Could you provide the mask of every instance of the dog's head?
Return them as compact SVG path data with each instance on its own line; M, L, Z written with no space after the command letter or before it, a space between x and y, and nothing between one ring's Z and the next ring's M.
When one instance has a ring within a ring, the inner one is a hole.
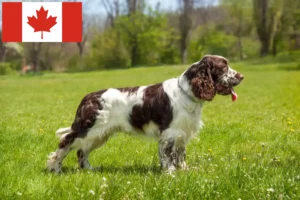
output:
M186 71L184 75L185 75L191 87L194 96L200 99L208 101L212 100L216 94L227 95L231 94L233 102L235 101L238 95L234 91L233 87L234 87L240 84L244 77L242 74L234 70L229 67L228 62L224 57L215 55L205 55L200 61L195 63Z

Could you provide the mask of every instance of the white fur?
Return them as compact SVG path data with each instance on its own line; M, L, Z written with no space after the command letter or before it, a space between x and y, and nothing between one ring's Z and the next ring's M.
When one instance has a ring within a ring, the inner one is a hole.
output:
M65 134L66 134L71 132L71 128L69 127L65 128L61 128L56 131L56 136L60 138Z
M228 83L230 79L235 79L235 75L237 74L237 71L234 70L228 66L228 71L226 75L225 73L221 80L222 83L228 84Z

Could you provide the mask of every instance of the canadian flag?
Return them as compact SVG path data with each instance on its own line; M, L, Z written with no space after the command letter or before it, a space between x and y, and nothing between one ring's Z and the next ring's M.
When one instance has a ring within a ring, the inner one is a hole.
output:
M82 2L2 2L2 41L5 42L82 42Z

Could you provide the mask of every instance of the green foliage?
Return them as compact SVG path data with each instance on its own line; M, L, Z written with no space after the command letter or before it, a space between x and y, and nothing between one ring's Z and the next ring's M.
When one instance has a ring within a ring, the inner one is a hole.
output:
M160 52L164 44L163 40L168 32L164 30L164 26L166 25L166 21L157 13L149 13L149 15L144 15L146 14L140 12L136 12L128 16L120 16L116 23L117 25L116 29L119 31L121 40L124 42L126 48L130 54L130 56L135 56L137 61L137 65L146 64L156 64L160 63ZM136 54L134 55L133 49L136 48Z
M107 29L101 34L97 35L92 42L92 48L86 60L85 58L86 64L85 69L93 69L126 68L132 66L132 57L136 56L137 65L155 65L163 63L171 64L179 62L179 54L177 44L178 38L173 27L169 26L165 15L156 11L150 9L147 14L137 12L127 16L128 15L121 16L115 20L115 27ZM136 48L136 52L133 52L133 48Z
M253 10L252 1L254 0L242 0L244 1L236 0L221 0L221 4L227 11L229 16L229 20L225 22L223 29L230 27L229 32L234 34L236 36L248 36L252 33L249 31L251 31L253 24L252 20L253 20L252 16Z
M256 40L252 38L248 37L244 37L242 38L243 50L243 58L246 59L253 59L259 57L259 53L260 45L259 41Z
M17 66L13 65L15 63L5 62L1 62L0 65L0 75L3 75L16 74L15 67Z
M84 65L83 67L83 59L78 55L73 55L73 57L72 55L68 61L67 66L67 71L72 72L85 70L89 70L89 66L85 67Z
M132 69L70 74L45 74L41 76L28 76L24 77L8 76L0 77L0 137L0 164L1 184L0 199L98 199L150 199L234 199L299 199L299 173L300 109L300 97L299 93L300 71L280 71L276 67L290 65L272 60L269 64L253 65L243 62L230 64L233 68L243 72L245 76L244 82L235 89L239 96L237 102L231 102L231 97L217 95L215 99L203 107L203 118L205 125L199 136L189 142L187 149L187 163L190 169L186 171L178 171L171 176L159 171L159 166L157 142L127 136L121 133L112 138L105 146L92 152L89 159L93 166L98 167L95 171L79 170L75 151L71 153L65 160L62 174L56 175L45 171L47 155L56 149L59 139L54 135L57 128L70 126L80 100L86 93L109 87L118 87L150 84L177 76L185 70L188 66L136 68Z
M91 49L89 55L86 57L85 62L85 69L91 69L89 70L98 69L122 68L126 68L130 66L130 62L129 55L127 50L119 39L119 37L118 32L112 29L108 29L108 30L101 34L96 36L92 43Z
M196 60L198 60L205 54L215 54L222 55L226 57L234 57L238 56L238 52L236 48L236 45L237 39L234 35L228 34L221 30L219 30L213 25L209 25L207 26L199 27L196 34L195 35L194 39L191 40L191 44L189 47L188 52L189 60L192 62Z
M170 34L174 31L172 27L168 27L166 17L157 13L153 14L155 15L145 16L144 22L141 23L141 32L136 35L138 35L139 53L140 51L139 58L139 63L144 64L146 63L150 65L154 65L161 64L163 60L167 61L164 54L168 54L171 55L174 50L173 44L175 39L176 41L176 36ZM168 58L170 61L170 63L174 63L176 58ZM137 19L144 18L141 17Z
M161 40L162 44L164 41L164 44L160 50L160 62L163 64L179 64L180 62L180 54L178 42L179 41L179 37L175 30L172 31L172 27L170 27L169 30L169 36L162 41Z

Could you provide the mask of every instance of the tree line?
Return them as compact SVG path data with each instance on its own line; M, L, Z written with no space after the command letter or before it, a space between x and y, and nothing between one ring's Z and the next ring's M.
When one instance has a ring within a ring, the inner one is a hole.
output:
M155 7L149 6L148 0L95 0L92 5L104 8L106 14L105 17L84 12L83 25L83 37L82 42L74 43L4 43L0 42L0 62L1 60L0 74L6 71L23 69L28 66L33 71L80 71L141 66L169 64L183 64L197 61L205 54L219 54L234 60L241 60L262 57L269 55L275 56L279 53L300 50L300 0L221 0L217 1L211 0L176 0L177 10L162 9L159 2Z

